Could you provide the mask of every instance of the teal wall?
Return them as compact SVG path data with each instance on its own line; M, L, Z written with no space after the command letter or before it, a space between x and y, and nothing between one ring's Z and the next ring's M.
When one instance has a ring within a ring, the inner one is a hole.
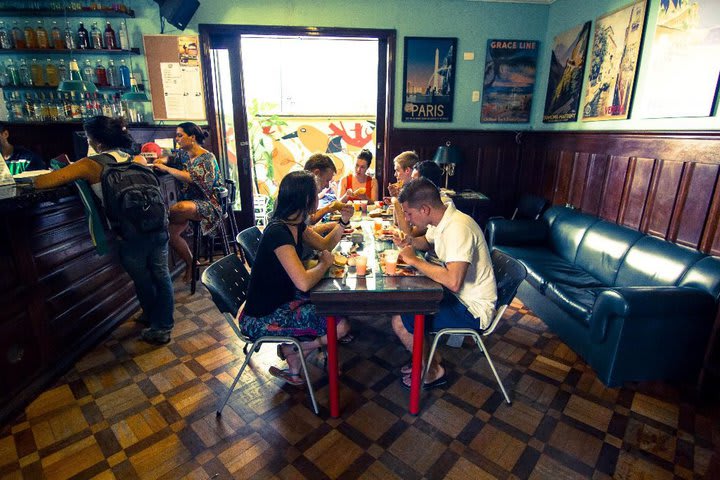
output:
M305 0L201 0L201 5L185 32L196 33L198 23L309 26L326 26L392 29L397 31L394 122L396 128L546 130L686 130L720 128L720 117L668 119L635 119L593 122L580 121L560 124L543 124L542 119L552 41L557 34L588 20L592 20L591 42L597 17L628 4L631 0L557 0L550 5L539 5L458 0ZM454 119L452 123L401 123L403 42L405 36L442 36L458 38L458 51ZM532 109L532 121L528 124L480 124L480 103L471 101L472 90L482 91L486 41L491 38L509 38L540 41L540 48L537 81ZM652 42L659 0L649 0L649 12L639 72L636 78L638 92L652 79L647 78L648 60ZM133 4L139 17L135 22L137 38L140 42L140 32L159 34L158 5L150 0L135 0ZM474 52L475 58L471 61L463 60L463 52ZM166 33L179 34L172 26L167 25Z

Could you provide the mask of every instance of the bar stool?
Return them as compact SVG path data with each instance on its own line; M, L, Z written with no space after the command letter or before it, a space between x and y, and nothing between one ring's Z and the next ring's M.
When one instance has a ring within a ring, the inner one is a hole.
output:
M205 236L202 235L201 222L197 221L192 221L193 229L193 262L191 266L191 295L195 293L197 281L199 280L199 266L198 261L200 257L200 246L204 240L205 246L205 257L212 264L215 246L215 240L218 230L221 240L221 245L225 256L230 255L230 248L224 222L227 217L229 193L228 189L224 187L215 187L215 195L220 204L220 219L217 229Z
M227 235L233 247L234 253L238 253L238 246L236 240L239 231L233 209L235 204L237 191L236 185L233 180L225 180L225 184L229 194L223 211L224 217L227 217L228 221L228 228Z

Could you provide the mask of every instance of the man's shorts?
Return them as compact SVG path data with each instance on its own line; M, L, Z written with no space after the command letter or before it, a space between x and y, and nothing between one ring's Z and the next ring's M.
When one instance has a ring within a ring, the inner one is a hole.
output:
M439 304L439 309L436 314L426 316L425 327L425 332L436 332L444 328L469 328L476 329L480 328L480 320L473 317L464 304L450 291L444 289L444 294L443 298ZM414 314L409 313L401 314L403 324L409 333L413 333L414 329Z

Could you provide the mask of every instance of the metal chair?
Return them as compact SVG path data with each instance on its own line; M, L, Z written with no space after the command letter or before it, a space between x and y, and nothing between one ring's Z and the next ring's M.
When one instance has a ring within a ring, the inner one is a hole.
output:
M228 198L223 211L224 217L228 219L228 230L227 235L230 242L232 242L233 251L237 254L237 244L235 241L239 231L234 213L234 207L236 200L237 189L234 180L225 179L225 185L228 191Z
M487 350L482 340L482 336L488 336L495 330L507 307L512 301L521 282L526 278L527 272L524 266L517 260L497 250L493 250L491 256L497 287L496 315L490 325L485 330L481 329L451 328L442 329L436 334L432 344L423 377L427 374L439 341L444 335L453 335L472 336L477 346L485 356L507 403L511 405L511 401L505 389Z
M199 278L199 267L198 260L200 257L200 247L204 239L205 247L205 257L211 263L213 262L215 247L215 236L219 234L224 255L230 254L230 246L227 236L225 226L225 218L227 218L229 191L224 187L215 187L214 192L220 204L219 212L216 211L220 216L217 230L210 233L204 238L198 221L192 221L194 242L193 243L193 263L191 267L191 295L195 294L197 281Z
M262 234L262 233L256 225L248 228L236 235L236 242L240 247L247 263L251 268L255 261Z
M215 304L239 339L252 345L244 361L227 393L217 409L217 415L220 416L222 411L247 365L254 354L258 351L263 343L291 343L302 353L302 348L299 340L293 337L265 336L254 339L245 336L235 321L235 316L243 305L247 297L250 276L243 263L237 255L231 254L215 262L206 268L202 275L202 282L210 293ZM319 414L313 388L303 354L299 356L315 414Z

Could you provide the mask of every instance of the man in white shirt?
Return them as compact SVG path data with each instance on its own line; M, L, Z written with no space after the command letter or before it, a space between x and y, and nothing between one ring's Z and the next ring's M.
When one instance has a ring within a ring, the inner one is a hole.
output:
M399 198L406 220L418 228L432 227L424 236L414 237L396 236L396 244L403 247L400 253L405 262L445 287L445 295L436 314L426 322L426 331L437 331L443 328L486 328L492 321L497 292L489 251L480 228L472 218L456 209L452 203L446 204L442 202L438 188L432 182L421 178L406 184ZM394 331L408 350L412 352L414 316L410 314L395 315L392 322ZM445 384L445 370L440 364L440 356L436 353L425 380L425 389L433 388ZM433 247L442 264L438 265L426 261L416 256L416 250L426 251ZM403 385L410 387L410 372L407 365L400 371L404 374Z

